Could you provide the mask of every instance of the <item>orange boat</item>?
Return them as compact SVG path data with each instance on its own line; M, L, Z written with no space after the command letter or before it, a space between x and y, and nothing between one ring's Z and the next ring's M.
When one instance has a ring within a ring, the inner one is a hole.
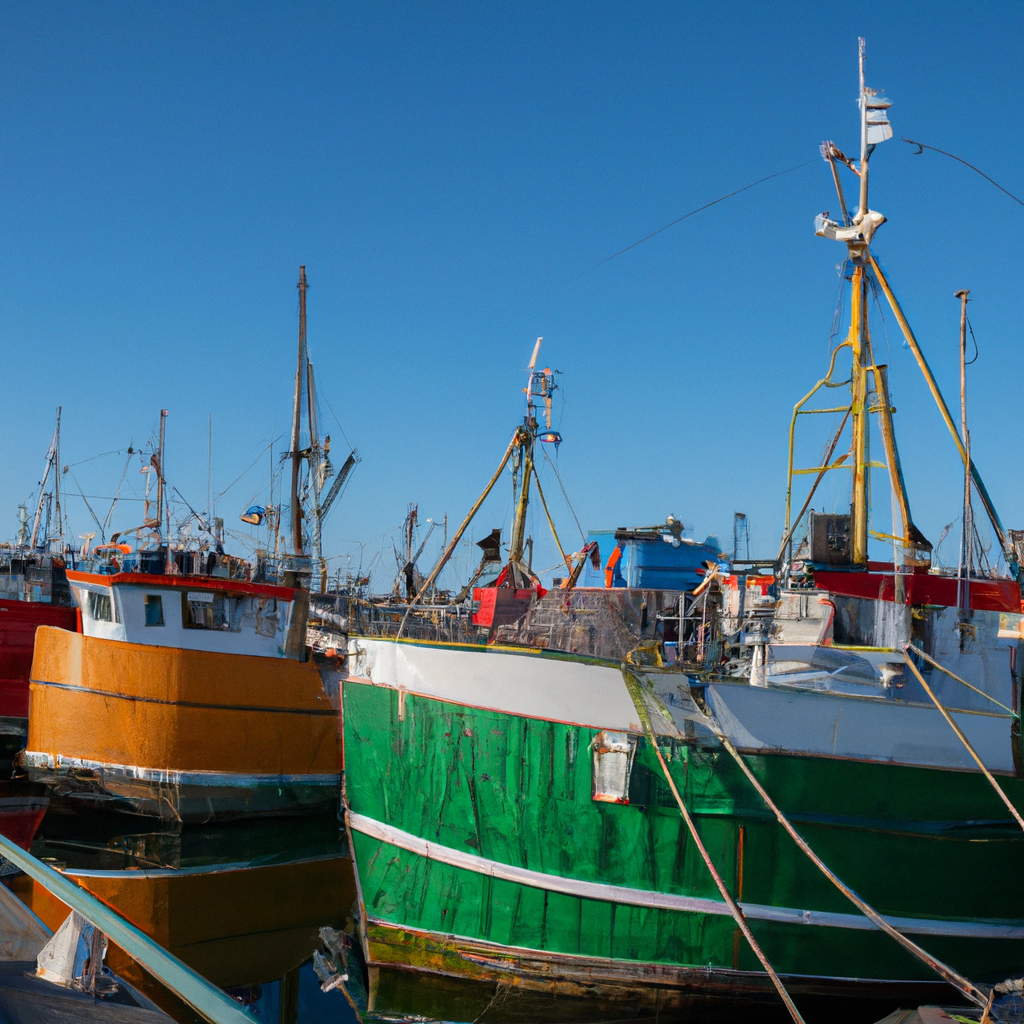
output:
M108 574L68 570L67 576L82 614L82 633L46 626L38 628L32 667L28 743L20 760L32 780L43 782L71 800L187 822L318 811L337 804L340 780L339 715L304 644L309 595L302 589L207 576L119 572Z

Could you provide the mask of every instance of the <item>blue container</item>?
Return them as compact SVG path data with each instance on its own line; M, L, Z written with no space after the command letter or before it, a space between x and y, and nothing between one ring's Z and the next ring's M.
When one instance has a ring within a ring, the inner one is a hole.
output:
M718 539L712 536L701 543L682 536L682 523L670 519L665 525L588 532L588 540L598 544L602 569L597 571L588 563L581 581L582 586L607 587L607 569L611 567L611 587L685 591L693 590L703 579L705 562L725 562Z

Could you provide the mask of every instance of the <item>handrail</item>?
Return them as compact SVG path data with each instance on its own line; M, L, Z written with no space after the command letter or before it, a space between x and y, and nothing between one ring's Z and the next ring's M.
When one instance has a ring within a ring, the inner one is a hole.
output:
M0 833L0 854L113 941L168 988L211 1024L251 1024L251 1019L235 1001L91 894L8 839Z

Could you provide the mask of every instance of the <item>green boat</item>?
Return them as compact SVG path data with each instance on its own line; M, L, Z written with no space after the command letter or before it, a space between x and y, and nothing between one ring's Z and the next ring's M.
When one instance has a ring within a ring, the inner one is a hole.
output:
M362 945L379 1005L403 976L434 988L445 978L476 984L489 1019L524 1019L516 999L547 998L552 1008L585 1003L595 1019L662 1018L777 1000L774 984L740 926L744 923L796 1002L843 996L891 1003L974 998L1024 968L1024 832L1009 807L1024 808L1021 736L1021 589L1017 579L1019 534L1004 529L913 334L869 245L884 218L867 206L868 159L875 144L891 136L886 100L864 86L861 51L861 161L849 161L831 142L822 146L837 187L842 219L818 218L816 232L846 244L852 323L824 378L794 411L794 427L814 394L835 382L837 359L850 355L850 399L802 510L788 513L782 545L774 564L710 565L699 588L672 594L577 588L579 552L560 589L545 594L523 558L523 533L541 400L550 396L531 363L526 419L509 446L523 472L502 594L480 595L470 620L425 604L444 557L409 609L350 639L343 693L345 810L357 877ZM887 296L965 462L965 521L977 501L988 515L1009 569L1003 575L975 563L969 531L957 571L931 567L931 545L913 523L897 450L885 367L874 363L868 324L868 288L877 286ZM885 535L893 561L869 560L869 476L873 464L887 473L899 519ZM849 515L807 514L818 481L839 466L853 477ZM844 163L859 173L860 201L848 214L838 171ZM809 859L783 825L795 830L842 885ZM873 416L886 461L869 458ZM710 860L740 911L732 910L707 868ZM841 436L849 438L849 451L831 462ZM791 433L790 495L796 476Z

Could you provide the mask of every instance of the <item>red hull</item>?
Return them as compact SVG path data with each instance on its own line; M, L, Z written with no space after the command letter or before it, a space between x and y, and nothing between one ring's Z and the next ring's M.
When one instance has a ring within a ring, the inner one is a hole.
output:
M0 781L0 832L21 847L28 850L49 804L49 798L44 787L24 781Z
M27 718L29 701L29 680L36 628L41 625L49 625L77 632L77 609L44 603L0 600L0 718Z

